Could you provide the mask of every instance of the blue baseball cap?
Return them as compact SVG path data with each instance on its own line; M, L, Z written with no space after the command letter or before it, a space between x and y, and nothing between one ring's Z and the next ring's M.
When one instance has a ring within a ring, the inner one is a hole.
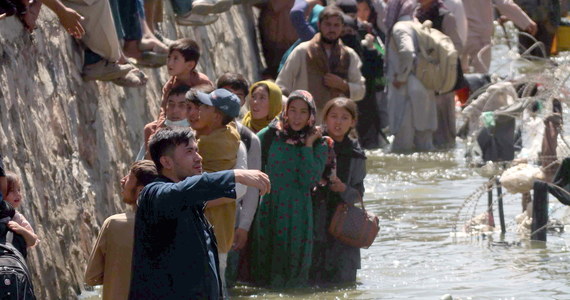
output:
M240 100L237 96L226 89L217 89L212 92L208 94L201 92L196 93L197 98L201 103L206 105L215 107L231 118L236 118L239 114L241 108L241 104Z

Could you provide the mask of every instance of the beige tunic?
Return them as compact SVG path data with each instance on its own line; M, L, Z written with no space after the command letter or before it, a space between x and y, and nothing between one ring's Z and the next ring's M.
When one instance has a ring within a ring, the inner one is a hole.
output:
M103 300L115 300L128 299L130 283L134 233L135 213L131 211L126 213L113 215L105 220L90 256L85 274L85 283L88 285L99 285L103 284Z
M111 62L115 62L120 59L121 52L121 48L116 31L113 18L111 12L109 1L103 0L63 0L62 3L66 6L75 10L85 18L80 22L85 29L85 34L81 40L91 50Z
M290 92L296 90L306 90L310 92L309 88L307 64L307 52L310 41L302 43L294 49L288 58L277 78L276 83L279 86L286 89ZM349 54L350 60L347 79L345 78L349 87L349 95L344 95L347 97L355 101L361 100L365 94L365 80L361 73L360 69L362 64L358 54L352 49L348 47L345 47ZM323 107L317 106L318 120L320 120L320 112Z
M474 67L474 71L479 73L488 72L491 59L491 52L489 48L479 53L484 47L490 47L490 45L494 27L493 22L493 5L504 15L513 21L519 28L524 30L530 25L532 21L520 7L511 0L463 0L464 9L467 15L468 25L468 38L463 57L464 62Z

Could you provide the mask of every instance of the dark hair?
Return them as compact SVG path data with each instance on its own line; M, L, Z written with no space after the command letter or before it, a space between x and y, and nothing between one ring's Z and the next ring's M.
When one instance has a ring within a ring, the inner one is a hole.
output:
M21 187L21 181L19 177L13 172L9 171L6 171L6 176L7 188L6 193L9 194L9 193L14 191L16 187L16 185L20 185Z
M193 61L197 64L200 57L200 48L198 44L194 40L187 38L183 38L174 41L169 47L169 55L174 51L180 52L186 61Z
M252 95L253 93L253 92L259 88L261 88L265 89L265 90L268 94L268 95L270 94L270 90L267 84L263 83L260 83L256 84L252 91Z
M168 96L169 97L176 95L185 95L190 89L191 88L187 85L180 85L176 86L169 91Z
M247 96L249 92L249 84L243 75L237 73L227 72L218 78L217 83L217 88L222 88L228 86L235 90L239 90L243 91L245 96Z
M133 163L130 168L130 172L134 175L137 181L137 186L145 186L150 183L154 181L158 175L157 171L156 166L153 161L147 160L141 160Z
M221 122L223 126L224 126L233 121L234 121L235 118L229 116L224 113L224 112L217 108L215 108L216 112L219 112L217 113L221 114L222 118Z
M365 21L367 21L374 26L375 29L378 30L377 23L377 13L375 8L371 0L356 0L357 3L361 3L363 2L367 4L370 10L370 14L368 20Z
M210 85L203 84L203 85L196 86L189 89L185 95L185 97L188 101L193 103L197 105L201 105L202 104L200 100L199 100L197 96L197 92L201 92L209 94L210 93L214 91L214 88Z
M327 5L319 15L319 18L318 23L321 24L324 19L327 19L332 17L336 17L340 18L341 21L344 25L343 12L343 11L335 5Z
M149 142L149 152L159 174L162 171L163 167L160 161L160 158L165 155L172 156L175 147L182 144L188 145L191 142L196 140L193 129L188 128L181 128L173 129L166 127L158 130L151 138Z

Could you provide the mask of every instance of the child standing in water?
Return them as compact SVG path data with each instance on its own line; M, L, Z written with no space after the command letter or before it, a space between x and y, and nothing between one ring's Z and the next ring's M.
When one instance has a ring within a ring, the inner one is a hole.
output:
M364 179L366 175L365 154L358 142L357 137L353 134L358 115L356 103L348 98L338 97L327 102L323 111L323 122L325 126L324 134L334 139L334 150L336 154L336 176L332 177L327 185L319 185L316 189L313 199L313 207L315 232L311 278L315 284L320 285L354 284L356 280L356 273L360 266L360 249L343 244L328 233L328 228L337 206L343 202L350 204L358 203L364 193Z
M8 226L11 230L20 235L24 237L26 244L28 248L33 247L37 244L38 240L37 236L34 231L30 224L24 216L17 211L16 212L12 220L8 222ZM17 210L20 206L22 201L21 190L21 184L20 180L15 173L7 171L6 173L7 185L7 192L5 197L5 201L11 204L13 208Z
M272 185L271 192L261 198L252 228L252 246L250 270L255 285L274 288L296 288L306 286L308 282L313 249L313 217L310 192L323 173L328 156L329 148L319 129L315 125L317 111L311 94L306 91L299 90L291 93L282 114L258 133L262 147L262 162L262 169L269 175Z

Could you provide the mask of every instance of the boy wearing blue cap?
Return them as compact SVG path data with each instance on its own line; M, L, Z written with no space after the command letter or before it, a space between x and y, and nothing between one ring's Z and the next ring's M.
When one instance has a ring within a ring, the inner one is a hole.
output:
M244 145L240 143L240 136L234 120L239 114L241 106L240 100L236 95L225 89L217 89L209 94L194 90L187 93L187 98L198 106L198 118L192 120L191 127L195 130L198 141L198 150L203 159L202 164L204 172L214 172L239 168L247 168L247 151ZM207 203L205 214L208 220L213 226L218 245L218 250L220 273L225 294L225 272L227 261L227 255L232 246L234 235L234 229L236 218L236 199L221 198ZM246 192L246 187L236 186L237 199L241 198Z

